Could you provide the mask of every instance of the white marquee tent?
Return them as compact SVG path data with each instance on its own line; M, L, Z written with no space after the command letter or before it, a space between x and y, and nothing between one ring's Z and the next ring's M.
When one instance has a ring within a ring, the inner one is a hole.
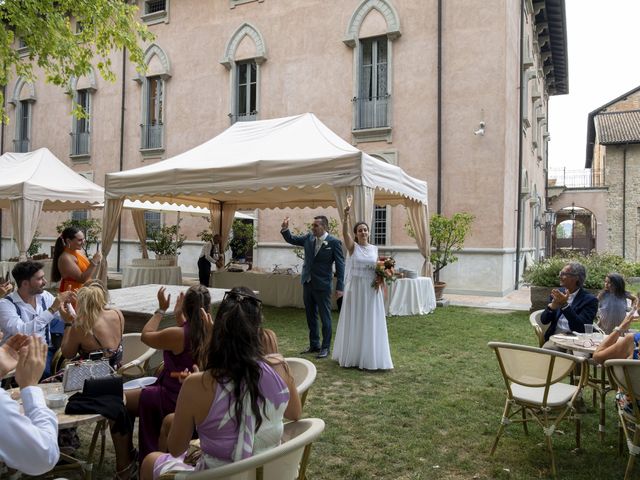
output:
M102 243L105 260L111 248L125 199L173 203L210 208L213 229L220 232L226 244L235 211L239 209L336 206L340 211L346 204L346 198L350 193L354 197L352 213L354 219L372 219L374 204L385 205L405 205L416 236L418 247L425 260L422 273L430 274L430 265L427 260L429 248L427 183L409 176L400 168L377 159L359 150L335 134L310 112L298 116L250 122L238 122L212 139L181 154L148 166L106 175ZM106 273L106 259L100 273Z
M38 224L42 211L65 211L91 208L103 202L104 193L102 188L75 172L61 161L46 148L41 148L32 152L24 153L6 153L0 156L0 208L10 208L14 234L21 259L26 259L26 254Z

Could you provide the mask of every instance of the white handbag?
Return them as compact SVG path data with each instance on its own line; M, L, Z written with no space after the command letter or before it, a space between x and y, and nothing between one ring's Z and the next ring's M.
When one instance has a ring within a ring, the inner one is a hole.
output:
M76 362L70 363L65 366L63 377L63 388L64 392L82 390L86 379L100 378L110 376L115 372L109 364L109 360L81 360Z

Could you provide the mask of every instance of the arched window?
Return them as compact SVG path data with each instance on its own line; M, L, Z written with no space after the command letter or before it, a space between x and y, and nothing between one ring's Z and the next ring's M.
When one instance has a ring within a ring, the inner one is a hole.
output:
M27 152L31 150L32 124L33 106L36 100L35 88L33 84L25 81L24 78L20 77L14 87L13 95L10 102L15 108L15 119L14 152Z
M347 27L344 43L354 49L354 63L357 67L355 73L353 105L353 126L352 131L355 141L371 141L382 140L391 141L392 109L391 97L392 91L392 47L392 41L400 36L400 25L396 10L388 0L363 0L353 13Z
M145 154L154 154L164 151L164 130L165 120L164 115L166 96L166 82L171 77L170 70L170 63L167 55L158 45L152 44L146 50L144 59L147 66L145 77L138 76L136 80L142 83L143 89L142 100L141 151Z
M232 124L238 121L249 121L257 119L259 114L260 76L260 66L266 59L266 49L264 40L258 30L252 24L245 23L236 30L227 43L221 64L225 66L232 74L230 101L230 111L229 116Z

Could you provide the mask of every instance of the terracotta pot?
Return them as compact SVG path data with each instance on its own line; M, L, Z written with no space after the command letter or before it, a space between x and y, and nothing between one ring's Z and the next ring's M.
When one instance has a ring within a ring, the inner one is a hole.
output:
M436 300L443 300L443 293L446 286L446 282L442 282L438 281L440 282L434 282L434 288Z

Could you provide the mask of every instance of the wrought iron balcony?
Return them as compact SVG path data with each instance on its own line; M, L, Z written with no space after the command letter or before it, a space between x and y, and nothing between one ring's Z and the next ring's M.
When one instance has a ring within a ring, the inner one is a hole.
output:
M152 124L150 125L141 125L141 149L159 149L163 148L163 124Z
M354 130L389 127L391 126L391 95L383 95L385 96L356 98L352 98L354 121Z
M252 112L239 114L229 114L230 121L232 125L237 122L253 121L257 120L258 111L252 111Z
M550 186L563 186L569 188L593 188L605 186L604 170L585 169L571 170L563 168L557 168L555 169L550 169L548 174Z
M89 150L90 132L80 132L78 133L71 133L71 155L89 155Z

